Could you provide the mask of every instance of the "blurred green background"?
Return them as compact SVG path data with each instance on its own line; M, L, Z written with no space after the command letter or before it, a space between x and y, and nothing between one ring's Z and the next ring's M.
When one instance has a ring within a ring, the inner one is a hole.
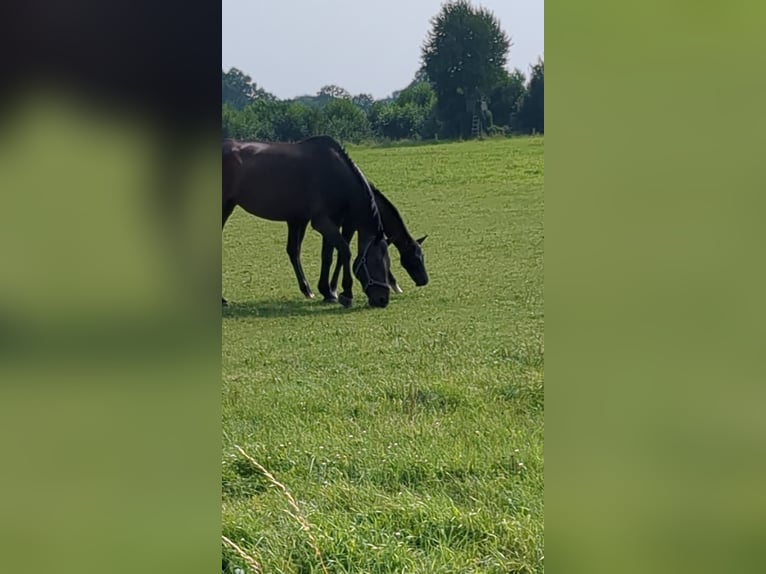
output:
M547 567L557 572L745 572L763 569L762 518L766 510L763 407L766 391L758 363L764 337L759 303L762 293L762 234L758 219L763 212L762 152L766 119L761 109L766 81L761 76L765 6L750 2L647 2L629 4L589 1L547 3L548 76L546 169L546 535Z
M219 160L218 140L192 142L177 174L181 192L170 223L161 211L153 178L165 152L147 118L118 112L61 92L30 92L6 117L0 137L0 401L0 450L3 454L0 493L0 571L113 572L182 571L216 571L220 558L220 295Z

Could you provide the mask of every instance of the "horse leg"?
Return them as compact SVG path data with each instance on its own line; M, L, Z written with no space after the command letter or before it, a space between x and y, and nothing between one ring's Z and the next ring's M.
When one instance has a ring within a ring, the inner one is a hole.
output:
M232 213L236 206L236 202L232 200L228 200L224 199L222 203L222 231L225 226L226 222ZM222 306L228 305L228 301L222 297Z
M312 219L311 224L313 228L323 236L322 249L322 266L321 268L318 289L323 296L326 302L333 302L337 300L329 286L329 273L332 262L333 249L337 249L339 262L342 265L347 265L350 260L350 249L348 244L344 239L337 226L327 217L324 216L318 218ZM349 302L343 304L348 307Z
M389 271L388 276L388 281L390 286L392 290L393 291L397 293L402 293L403 291L399 285L398 284L396 279L391 271Z
M295 273L299 288L305 297L310 298L315 297L306 279L302 266L300 258L301 248L302 242L305 236L305 232L308 225L308 221L302 221L298 222L292 221L288 223L288 237L286 250Z
M333 275L330 282L330 287L333 292L337 292L338 280L342 267L339 259L336 265ZM355 232L355 230L349 226L344 226L342 230L342 236L346 243L351 244L351 240ZM346 284L345 279L346 274L350 273L350 269L343 268L344 274L344 285ZM345 286L344 291L345 293Z
M336 269L342 266L343 273L342 280L342 286L343 290L339 298L340 303L346 307L351 307L353 300L353 276L351 270L351 258L350 255L342 264L340 256ZM356 230L351 227L344 227L342 237L349 245Z
M338 261L333 272L329 285L332 292L337 293L337 288L341 267L340 262Z
M334 245L323 236L321 254L321 265L320 276L317 288L323 296L325 303L333 303L338 301L336 293L331 288L329 284L329 271L332 264Z

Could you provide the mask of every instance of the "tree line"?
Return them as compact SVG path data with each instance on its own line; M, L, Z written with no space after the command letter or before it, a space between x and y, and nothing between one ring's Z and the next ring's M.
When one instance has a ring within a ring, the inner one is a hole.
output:
M278 141L296 141L312 135L327 134L343 142L450 139L474 137L480 135L544 133L544 61L540 58L531 68L529 77L517 69L509 73L506 66L511 43L494 14L482 7L475 7L467 0L453 0L444 5L432 21L432 27L422 48L421 67L409 85L385 99L376 100L369 94L353 95L337 85L326 85L315 94L282 101L258 85L247 74L235 68L222 72L222 120L224 137Z

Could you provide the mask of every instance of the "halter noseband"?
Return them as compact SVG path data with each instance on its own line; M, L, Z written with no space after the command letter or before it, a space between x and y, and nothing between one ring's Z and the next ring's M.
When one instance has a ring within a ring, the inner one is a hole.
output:
M366 264L366 256L368 251L375 239L372 239L365 247L359 259L352 269L357 276L361 275L359 271L363 269L367 279L366 283L362 289L366 292L371 286L376 285L383 287L390 290L390 285L373 279Z

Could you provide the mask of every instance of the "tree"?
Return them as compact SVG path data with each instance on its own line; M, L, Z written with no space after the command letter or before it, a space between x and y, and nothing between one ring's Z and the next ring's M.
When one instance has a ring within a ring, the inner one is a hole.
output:
M367 113L374 102L375 101L372 95L368 94L358 94L352 98L352 102L360 108L366 113Z
M493 88L489 94L489 108L492 113L494 121L497 125L509 127L515 129L516 125L518 112L523 98L526 92L526 79L524 73L517 69L511 73L504 76Z
M429 109L435 105L436 101L436 96L432 87L428 83L422 82L413 85L401 91L396 98L396 102L401 105L412 103L421 108Z
M436 132L436 125L434 118L435 95L430 85L426 83L419 83L400 92L394 101L377 101L370 108L369 117L373 130L377 136L389 139L418 138L433 138Z
M414 78L407 87L412 87L418 84L423 83L429 83L430 81L424 66L422 63L416 72Z
M222 134L223 138L231 138L236 137L238 114L228 103L224 103L222 107Z
M537 64L532 66L532 71L525 94L521 103L519 111L519 123L522 130L528 133L535 132L540 133L544 133L544 61L539 58Z
M222 72L222 102L232 107L233 109L240 110L253 101L258 100L276 101L277 98L256 85L249 76L236 68L230 68L229 72Z
M318 96L324 96L328 98L351 99L351 94L346 90L336 85L326 85L319 90Z
M235 109L240 110L252 101L254 93L252 79L241 71L233 67L227 72L222 71L222 101Z
M326 134L342 142L358 142L369 137L371 133L369 121L365 113L348 99L335 98L328 101L326 105L321 108L318 133Z
M470 106L477 98L488 95L491 90L503 77L511 42L493 13L482 7L475 7L467 0L451 0L442 6L440 13L432 19L432 28L422 49L423 70L433 84L437 97L436 111L438 119L442 121L447 137L464 136L470 134L470 124L473 110Z
M253 100L261 100L273 102L279 101L279 99L273 94L259 87L253 82Z
M298 141L305 138L319 133L319 126L321 117L321 113L317 107L310 106L302 102L284 102L280 112L274 119L274 128L276 139L280 141Z
M277 139L274 127L275 119L279 114L281 102L260 99L252 102L240 111L237 125L238 133L237 137L241 139L252 139L272 141Z

